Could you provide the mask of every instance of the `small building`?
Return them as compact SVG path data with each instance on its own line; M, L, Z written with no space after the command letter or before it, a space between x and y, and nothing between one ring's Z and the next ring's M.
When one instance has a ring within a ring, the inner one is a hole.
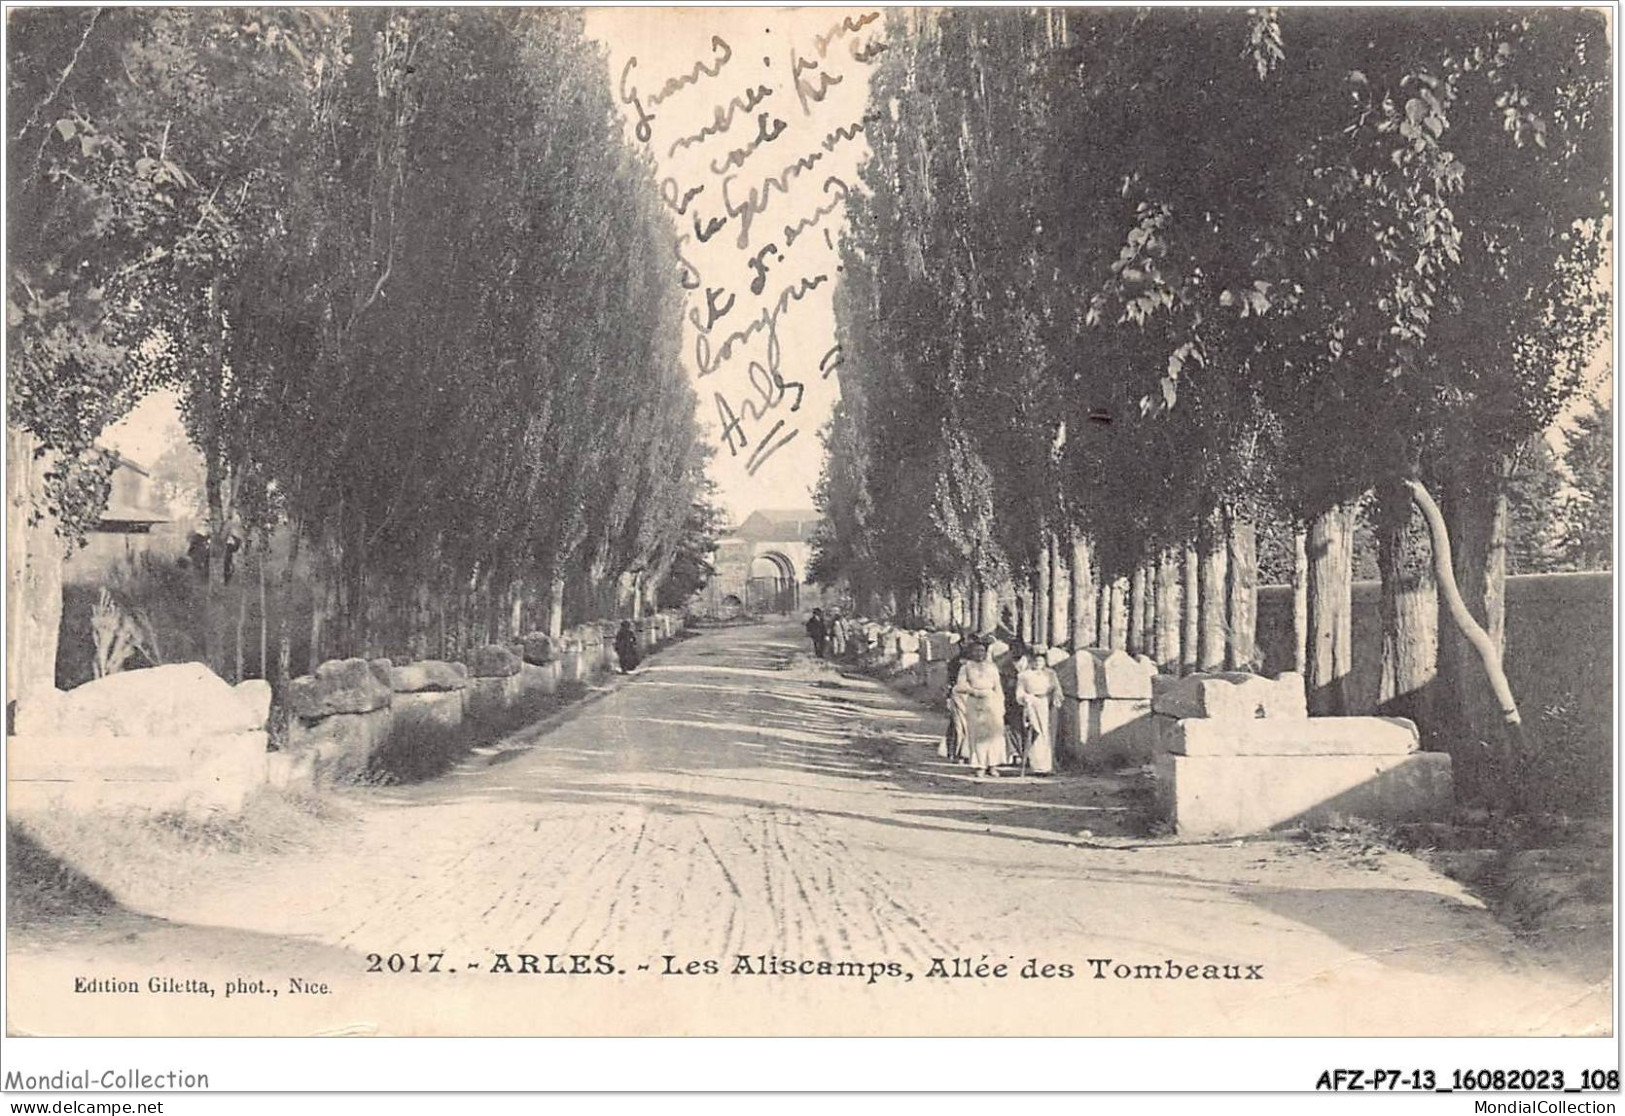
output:
M718 541L713 561L716 573L702 595L707 611L716 616L787 614L821 603L821 593L804 581L812 556L811 543L821 518L816 508L760 509L751 513L730 533Z
M69 555L64 567L64 582L69 585L102 582L120 565L133 565L141 554L153 550L155 540L153 529L169 522L169 517L157 508L151 489L150 474L141 464L115 452L108 500L95 528L87 533L84 546Z

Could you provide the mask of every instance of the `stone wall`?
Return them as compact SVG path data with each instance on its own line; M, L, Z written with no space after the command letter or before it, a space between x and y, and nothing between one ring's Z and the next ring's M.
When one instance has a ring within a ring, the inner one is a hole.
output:
M268 752L269 684L258 679L231 686L200 663L175 664L118 673L67 691L43 690L18 707L6 748L11 810L20 815L65 808L175 810L194 815L240 810L250 793L263 786L335 782L364 770L375 753L400 734L450 736L461 730L467 717L498 724L527 697L558 691L569 659L583 681L614 669L614 654L595 625L583 625L556 642L542 636L471 651L468 663L421 661L397 665L386 659L348 659L323 662L313 674L292 680L288 688L289 731L285 748ZM675 637L683 625L677 613L660 613L641 622L640 641L644 655Z
M1613 694L1612 618L1614 610L1613 574L1605 572L1511 576L1507 579L1505 670L1526 722L1533 722L1546 706L1568 702L1585 723L1605 732L1612 722ZM1378 582L1356 582L1353 589L1353 669L1349 686L1356 713L1371 713L1376 709L1381 657L1380 586ZM1271 674L1293 669L1292 594L1288 586L1269 586L1258 589L1258 647L1264 658L1264 672Z

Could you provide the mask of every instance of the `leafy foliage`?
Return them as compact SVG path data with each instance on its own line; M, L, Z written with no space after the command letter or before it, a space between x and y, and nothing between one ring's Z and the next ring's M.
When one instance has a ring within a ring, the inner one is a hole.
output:
M1596 402L1590 412L1577 417L1563 459L1571 478L1572 489L1563 502L1563 523L1558 544L1567 558L1579 569L1611 569L1613 552L1613 409L1611 400Z
M893 19L888 53L873 82L872 158L853 200L839 305L845 396L828 435L820 574L930 584L976 572L1028 573L1047 530L1087 534L1105 576L1119 576L1167 546L1190 541L1216 506L1262 522L1296 526L1402 476L1434 476L1512 458L1572 397L1606 318L1607 294L1595 281L1608 244L1610 93L1604 22L1588 12L1545 10L1435 12L1181 9L917 12ZM1275 565L1289 534L1265 532Z
M105 468L92 447L105 426L155 386L176 387L188 435L203 457L210 536L265 531L285 520L311 549L339 652L404 651L430 627L425 593L437 591L446 644L498 638L563 592L582 617L606 606L597 590L624 572L664 573L695 538L690 519L705 482L692 393L678 358L682 293L672 269L674 237L649 166L626 144L601 53L583 37L579 14L562 10L192 9L22 12L13 23L15 65L8 93L23 127L9 138L15 262L8 289L13 421L36 434L61 464L49 494L71 532L93 521L105 496Z

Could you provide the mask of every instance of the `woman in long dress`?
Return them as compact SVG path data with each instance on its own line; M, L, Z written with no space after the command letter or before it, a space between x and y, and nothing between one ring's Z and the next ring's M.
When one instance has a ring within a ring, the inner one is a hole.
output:
M617 656L621 674L631 673L639 663L638 639L630 620L622 620L614 640L614 646Z
M986 646L974 644L966 650L966 657L952 691L958 716L962 718L964 732L963 745L968 752L970 765L979 776L996 776L996 768L1008 762L1004 730L1005 700L1003 688L997 668L987 660Z
M948 718L944 739L938 746L938 755L955 763L968 763L968 756L965 746L965 730L962 703L957 700L954 690L960 672L967 659L967 650L975 641L969 632L961 631L955 655L947 664L947 687L944 697Z
M1017 678L1016 699L1021 708L1026 730L1027 748L1025 769L1036 775L1048 775L1054 772L1054 715L1063 699L1059 676L1048 663L1046 647L1035 646Z

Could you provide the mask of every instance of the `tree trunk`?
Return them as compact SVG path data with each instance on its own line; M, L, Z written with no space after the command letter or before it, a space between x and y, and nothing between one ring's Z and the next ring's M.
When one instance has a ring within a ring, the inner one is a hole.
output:
M450 630L447 623L447 592L442 583L437 600L437 614L438 628L437 657L443 660L449 660L455 658L450 642Z
M1306 675L1308 656L1308 578L1307 533L1303 528L1296 528L1294 532L1294 554L1292 580L1293 599L1293 669L1300 675Z
M1451 544L1452 568L1464 604L1498 654L1504 649L1506 544L1508 510L1504 487L1491 464L1457 467L1442 488L1440 506ZM1471 644L1454 626L1440 633L1438 668L1443 713L1454 732L1485 743L1497 740L1499 715Z
M1070 637L1069 617L1070 578L1060 541L1056 535L1050 534L1047 541L1051 592L1051 604L1047 629L1047 643L1053 646L1062 646Z
M1498 461L1456 461L1441 486L1440 510L1449 541L1452 570L1468 620L1481 629L1497 664L1504 647L1506 546L1508 507ZM1436 726L1452 742L1459 786L1469 797L1500 797L1508 792L1506 765L1512 756L1501 745L1510 736L1521 738L1521 725L1509 725L1492 686L1488 660L1459 624L1440 619L1434 709Z
M1500 720L1500 732L1467 738L1466 744L1498 742L1499 769L1493 789L1504 805L1517 809L1525 808L1524 793L1515 765L1525 747L1521 716L1504 670L1501 654L1501 633L1492 631L1472 613L1471 605L1458 586L1450 531L1440 510L1422 483L1414 480L1406 482L1428 525L1439 597L1454 626L1454 634L1459 635L1476 658ZM1490 582L1495 580L1496 549L1504 555L1504 542L1497 548L1496 539L1505 540L1505 498L1498 485L1481 487L1474 495L1482 497L1489 513L1485 521L1475 522L1468 516L1466 522L1483 530L1474 545L1483 548L1471 555L1467 569L1488 572ZM1474 747L1468 752L1476 757L1483 749ZM1452 665L1464 669L1463 660ZM1504 558L1499 562L1504 577ZM1494 608L1486 608L1486 613L1493 615ZM1494 603L1504 608L1504 599ZM1478 588L1481 601L1485 590ZM1468 780L1476 781L1477 771Z
M1198 669L1205 672L1217 671L1224 668L1226 660L1227 547L1221 514L1214 510L1204 521L1198 535L1200 578Z
M1409 488L1398 480L1379 486L1376 493L1378 560L1381 582L1380 612L1382 636L1382 653L1377 712L1386 716L1408 717L1417 723L1426 741L1432 737L1431 694L1438 665L1439 611L1425 522L1417 510Z
M1198 666L1201 625L1200 619L1201 591L1201 560L1194 544L1186 544L1183 550L1181 657L1180 661L1181 673L1188 674L1196 671Z
M1115 650L1123 650L1127 649L1129 600L1131 590L1130 580L1126 575L1113 581L1111 592L1111 634L1110 647Z
M1098 586L1097 595L1097 630L1094 646L1104 649L1111 648L1112 616L1112 583L1102 578Z
M1154 657L1157 619L1156 613L1157 601L1157 562L1153 559L1148 559L1143 566L1145 582L1141 624L1142 642L1142 653L1148 656Z
M1033 636L1031 644L1038 645L1047 644L1052 597L1051 586L1051 574L1046 545L1040 544L1036 563L1037 567L1034 576L1034 597Z
M239 582L238 605L235 627L235 649L233 683L238 684L244 680L244 644L248 605L247 594L241 590L241 582Z
M1021 579L1027 584L1018 585L1017 592L1018 625L1017 634L1023 644L1030 646L1034 639L1034 603L1030 577Z
M1146 570L1143 565L1135 568L1130 579L1126 642L1126 647L1129 653L1135 655L1144 654L1147 649L1147 642L1144 621L1147 596L1147 585Z
M556 641L562 636L564 605L564 578L555 572L549 580L549 602L547 634Z
M270 535L268 531L262 533L261 546L257 564L257 571L259 606L259 623L258 670L260 679L270 679L270 672L267 658L268 650L268 627L269 621L267 610L266 562L270 551Z
M980 591L980 603L979 634L989 634L997 628L999 621L999 613L1000 603L997 589L984 585Z
M1258 573L1256 530L1252 521L1239 517L1232 509L1225 517L1228 548L1227 580L1228 624L1227 667L1232 670L1258 670L1261 664L1256 662L1257 585Z
M1075 652L1094 644L1097 628L1095 588L1089 544L1081 534L1074 533L1071 540L1070 573L1070 606L1069 611L1071 648Z
M203 435L201 448L205 469L205 502L209 530L204 617L205 631L205 658L210 669L218 674L225 673L223 637L220 613L223 591L230 513L220 409L220 396L224 386L224 341L220 311L220 279L217 275L211 282L208 295L209 319L209 337L206 373L210 379L194 396L203 412L199 417Z
M1306 547L1308 563L1307 588L1307 657L1305 681L1310 712L1315 715L1347 715L1353 707L1347 681L1352 668L1352 551L1355 504L1335 506L1315 519L1309 529Z
M50 466L49 458L35 455L40 446L36 436L8 424L6 452L6 625L5 640L7 732L18 705L27 703L34 695L55 690L56 662L63 606L63 566L66 548L56 532L57 520L48 512L43 479Z
M307 670L307 674L313 674L322 661L322 638L325 614L329 595L327 574L328 560L327 548L324 543L318 545L313 556L311 571L311 595L312 605Z
M1179 674L1181 645L1180 574L1179 552L1173 549L1166 549L1159 554L1156 581L1154 651L1161 674L1174 675Z
M273 689L280 699L291 676L291 643L292 615L294 611L294 583L302 533L300 522L296 520L291 526L287 560L280 579L279 614L277 623L278 665L272 680Z

